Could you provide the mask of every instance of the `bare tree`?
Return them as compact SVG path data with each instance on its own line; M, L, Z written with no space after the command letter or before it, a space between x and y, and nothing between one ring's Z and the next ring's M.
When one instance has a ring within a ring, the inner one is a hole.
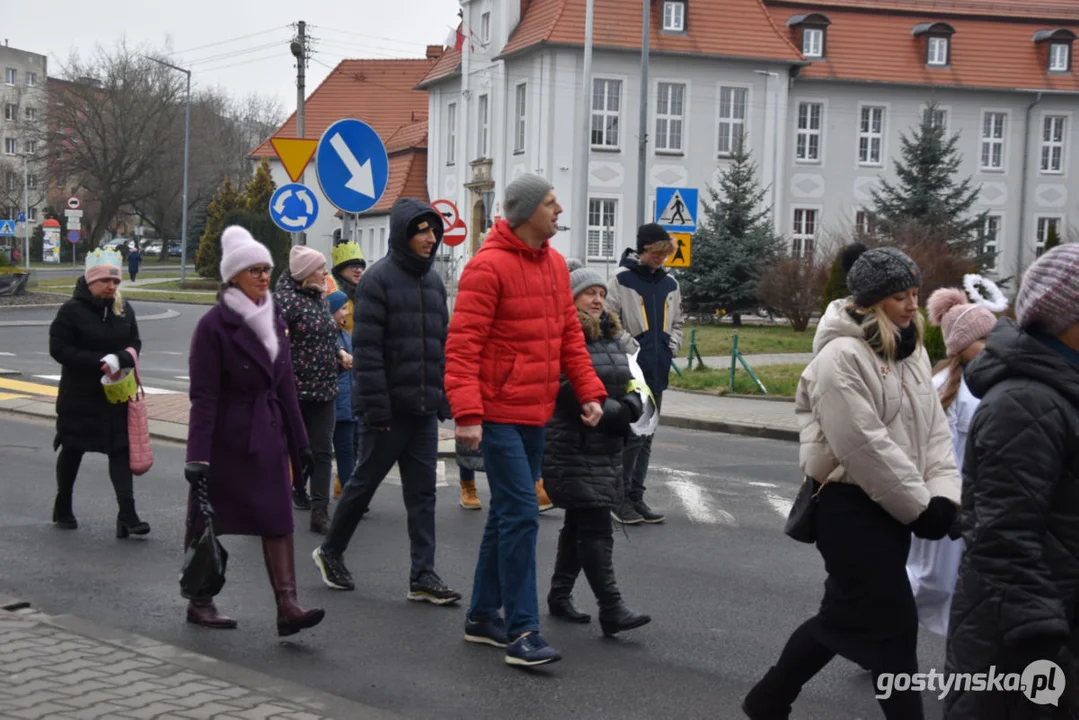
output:
M827 279L829 264L821 259L820 254L805 256L787 254L768 266L761 274L757 287L757 293L763 303L771 310L787 319L795 332L803 332L807 329L812 316L819 311L824 286Z

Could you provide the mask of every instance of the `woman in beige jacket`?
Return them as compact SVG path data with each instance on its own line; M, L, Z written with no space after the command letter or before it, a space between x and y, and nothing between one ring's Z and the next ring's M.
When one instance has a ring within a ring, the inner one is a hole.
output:
M800 377L795 410L801 426L800 464L805 475L822 483L816 506L816 542L828 575L819 612L794 631L778 661L748 695L742 707L752 720L786 719L801 688L838 654L872 671L875 685L882 673L917 673L917 613L905 567L912 534L938 540L947 534L956 518L961 489L948 424L933 384L931 366L923 344L923 320L917 308L921 271L911 259L894 248L872 249L855 244L844 250L842 260L852 297L831 303L819 324L814 341L815 358ZM924 716L918 692L893 692L879 703L887 719L920 720Z

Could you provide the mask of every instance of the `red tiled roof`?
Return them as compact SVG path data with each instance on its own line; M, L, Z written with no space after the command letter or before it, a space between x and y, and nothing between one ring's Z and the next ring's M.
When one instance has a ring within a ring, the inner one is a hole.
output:
M421 81L417 84L417 89L422 89L427 87L433 83L453 76L459 74L461 61L461 52L451 47L447 47L437 63Z
M411 149L427 149L428 124L427 119L419 122L403 125L389 138L384 141L388 154Z
M427 118L428 97L425 92L415 89L417 84L437 63L436 58L422 59L369 60L343 60L307 99L305 105L305 137L318 139L333 121L344 118L358 118L369 124L385 142L402 127ZM296 120L294 112L285 123L274 133L275 137L296 138ZM252 151L251 157L276 157L268 138Z
M688 0L685 34L661 34L662 11L651 12L650 48L654 52L689 53L715 56L771 59L794 62L802 60L798 50L775 24L760 0ZM568 45L583 45L586 8L586 0L533 0L500 56L506 57L543 44ZM642 17L639 4L627 6L624 0L594 0L594 47L628 49L641 48Z
M1079 77L1075 74L1050 74L1047 69L1047 47L1032 41L1037 30L1069 27L1079 34L1079 22L1042 24L1026 21L950 16L946 19L957 31L951 38L951 65L946 68L926 67L926 37L913 37L912 30L916 24L941 18L926 15L863 10L884 0L825 0L810 5L802 0L770 0L770 9L777 24L785 25L791 15L803 13L810 7L826 15L830 19L825 47L827 57L801 69L801 77L977 88L1042 89L1079 92ZM886 0L893 6L929 5L929 0ZM1031 0L1014 0L1016 8L1025 8L1036 4ZM958 2L994 4L983 0L954 0ZM856 5L861 9L836 9L840 5ZM938 0L937 5L954 4L952 0Z
M1012 19L1079 20L1079 2L1074 0L866 0L785 0L789 5L802 5L819 9L834 7L858 9L902 11L921 13L953 15L1007 17Z
M371 209L361 214L365 216L389 213L396 201L403 197L413 197L429 203L426 182L426 172L427 156L425 151L411 151L389 156L389 182L383 195Z

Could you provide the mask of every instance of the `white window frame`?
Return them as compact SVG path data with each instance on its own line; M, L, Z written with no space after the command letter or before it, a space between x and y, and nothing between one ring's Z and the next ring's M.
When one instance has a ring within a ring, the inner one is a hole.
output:
M599 261L603 262L616 259L619 222L619 215L622 197L618 195L600 194L590 194L588 200L586 243L585 253L588 261ZM592 211L593 203L600 203L601 223L605 212L604 203L613 203L613 211L611 217L614 223L610 226L609 249L610 255L604 255L604 239L602 233L605 225L592 225L593 215ZM591 238L593 232L601 233L597 240L599 252L594 254L589 247L592 243Z
M825 28L817 27L805 27L803 30L802 45L802 53L805 57L818 59L824 57ZM816 40L815 44L813 39Z
M515 85L514 96L514 141L513 150L514 154L521 154L525 153L527 122L527 109L528 101L527 82L522 82Z
M37 73L26 71L25 74L25 83L26 87L36 87L37 85L36 78L37 80Z
M794 121L795 129L794 152L795 162L801 164L822 165L824 156L824 141L827 112L827 103L822 99L799 98L795 102L795 117ZM814 105L820 108L819 126L815 129L808 126L812 116L811 109ZM815 158L809 154L810 141L812 137L817 137L817 150ZM807 127L802 127L802 107L807 106ZM803 135L805 139L805 155L801 154L800 145Z
M1063 244L1064 239L1062 236L1065 220L1064 216L1060 215L1046 214L1038 214L1035 219L1035 257L1040 257L1044 252L1044 245L1047 238L1051 221L1055 221L1057 229L1058 236Z
M657 79L655 87L655 110L653 120L655 153L659 155L684 155L687 136L688 117L686 112L689 93L689 83L681 80L675 80ZM681 106L681 114L671 113L671 96L675 87L681 87L682 91ZM680 124L679 142L677 147L671 147L671 125L674 121ZM667 112L661 112L661 89L665 86L670 88L667 99ZM660 124L661 120L666 123L664 132L660 132Z
M38 207L30 207L29 210L29 214L28 219L30 223L35 223L38 219Z
M858 132L857 137L857 164L861 167L871 167L884 168L888 152L887 139L889 126L890 104L866 102L859 104L856 119ZM874 132L872 128L873 114L875 110L880 110L881 120L879 132ZM869 119L870 125L868 131L863 131L862 126L863 115L867 110L870 114ZM879 140L878 158L874 161L872 149L874 140ZM866 140L866 154L863 160L862 145L862 140Z
M17 83L17 68L5 68L5 84L9 86L15 86Z
M949 135L951 118L952 118L952 107L949 105L937 105L936 111L944 114L944 134L946 139ZM924 104L921 109L922 115L924 118L925 113L929 111L929 104Z
M36 189L38 185L38 176L32 173L28 173L26 177L26 185L28 189Z
M11 170L6 173L6 190L9 192L14 192L21 189L17 174Z
M1070 71L1072 62L1071 55L1073 51L1071 43L1065 42L1054 42L1049 44L1049 63L1048 68L1049 72L1053 72L1066 73ZM1060 60L1064 61L1062 65L1058 62Z
M1007 171L1008 161L1008 134L1010 126L1010 114L1007 110L995 108L983 108L980 115L978 161L980 172L1002 173ZM986 136L986 121L989 115L1003 118L1000 128L1000 138L994 136L997 130L997 124L995 120L990 136ZM986 164L984 160L985 150L989 148L989 157L992 162L992 147L1000 146L1000 165Z
M489 44L491 40L491 11L487 11L481 14L481 42L485 45Z
M686 5L684 0L665 0L663 4L662 25L663 32L685 32L685 19Z
M1067 167L1067 146L1071 122L1071 113L1046 113L1042 115L1040 141L1040 170L1043 175L1064 175ZM1045 139L1047 125L1052 121L1058 121L1061 126L1060 140ZM1057 164L1053 167L1053 150L1058 151Z
M869 218L869 212L867 208L863 207L855 207L854 228L856 232L864 235L868 235L872 233L872 224Z
M624 104L625 88L626 84L622 78L599 76L594 76L592 83L592 91L590 95L589 116L589 142L592 150L611 151L620 151L620 145L622 137L622 128L621 117ZM594 126L598 117L601 121L601 142L596 143ZM617 106L615 110L610 109L612 96L611 87L617 88ZM602 108L596 109L596 93L602 85ZM614 121L613 131L610 124L612 117Z
M387 254L388 250L386 238L387 230L385 226L379 227L379 247L380 251L378 257L382 257ZM374 231L372 228L372 241Z
M926 53L926 65L930 67L948 67L950 64L950 50L951 38L947 36L936 35L927 37Z
M454 166L456 162L456 132L457 102L452 102L447 105L446 111L447 125L447 136L446 147L447 151L446 166Z
M17 145L17 138L5 138L4 149L5 154L14 156L18 154Z
M37 118L36 113L36 108L29 106L25 108L25 117L26 121L31 122L35 122Z
M820 220L822 212L821 206L807 205L792 206L790 219L791 225L791 255L795 257L814 257L820 233ZM809 217L808 213L812 213L812 219L813 225L811 234L805 233L806 221ZM806 253L808 240L809 246L809 254Z
M740 139L744 139L751 121L752 91L752 86L744 84L732 83L717 83L716 98L716 156L720 158L728 158L732 156L735 149L735 143ZM744 91L745 95L742 118L724 116L723 99L723 93L724 89ZM729 143L728 149L723 150L723 139Z
M14 103L5 103L4 112L4 120L11 122L16 122L18 119L18 105Z
M478 121L477 150L477 158L488 158L490 150L489 142L490 140L490 100L488 94L483 94L479 96L477 105Z
M1004 214L995 212L986 216L982 227L979 232L979 238L982 245L982 252L985 253L990 247L994 255L998 255L1001 253L1002 241L1002 236L1005 225ZM997 269L997 257L992 258L992 265L988 265L983 268L987 273L996 273ZM996 222L995 233L991 240L987 239L990 223L995 220Z

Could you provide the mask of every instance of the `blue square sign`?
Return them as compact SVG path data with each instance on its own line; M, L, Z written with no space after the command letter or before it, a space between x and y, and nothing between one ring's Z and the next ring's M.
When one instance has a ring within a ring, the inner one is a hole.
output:
M670 232L694 233L697 229L699 210L698 206L699 198L699 190L694 188L657 187L656 192L655 222Z

